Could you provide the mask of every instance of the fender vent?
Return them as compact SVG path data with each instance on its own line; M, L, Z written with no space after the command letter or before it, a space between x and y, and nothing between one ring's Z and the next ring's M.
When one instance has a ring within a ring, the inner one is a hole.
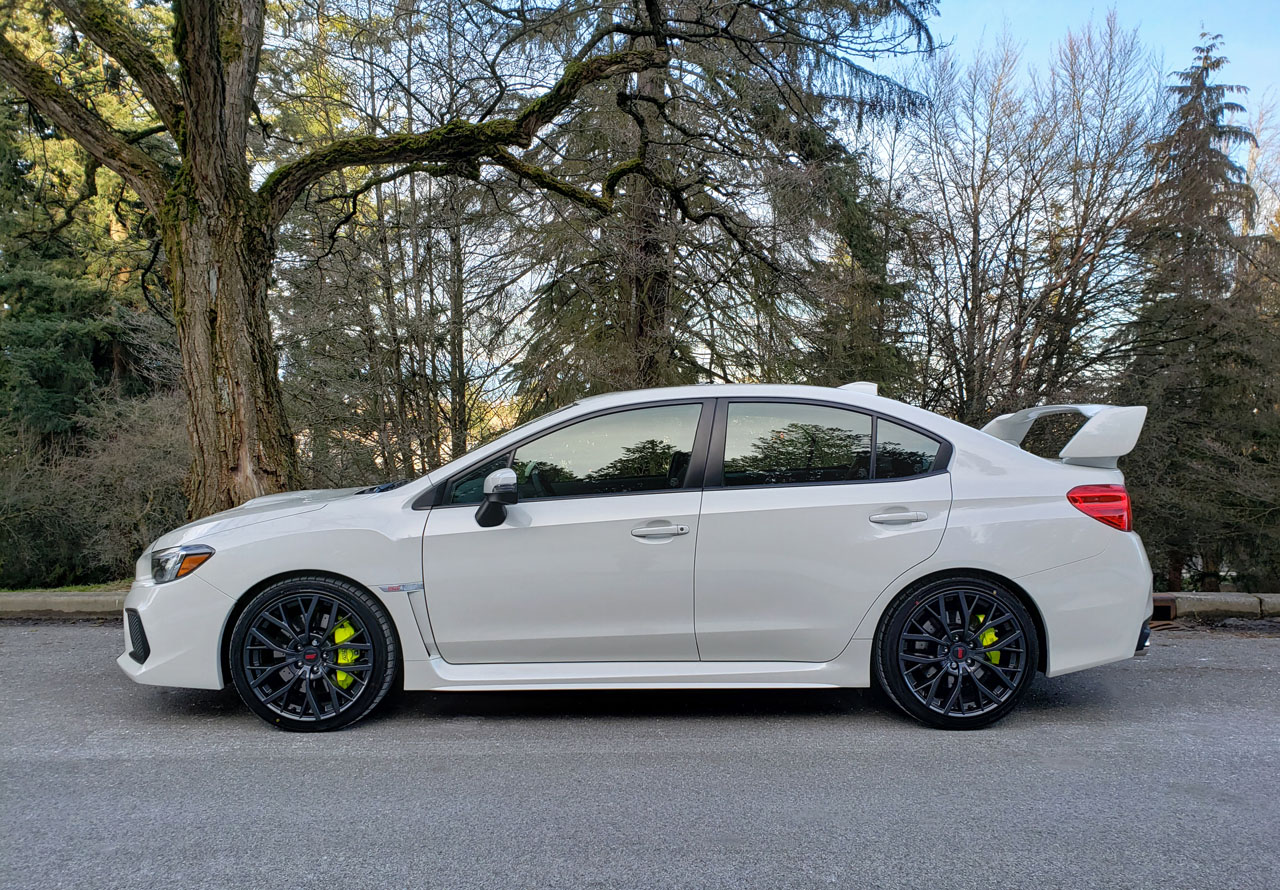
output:
M126 614L130 640L132 648L128 654L132 659L141 664L146 661L150 653L149 645L139 613L134 609L126 609Z

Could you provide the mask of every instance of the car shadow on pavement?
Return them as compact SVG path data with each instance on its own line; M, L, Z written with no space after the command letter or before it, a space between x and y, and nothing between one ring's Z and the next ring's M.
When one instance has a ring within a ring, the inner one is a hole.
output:
M228 686L221 690L207 690L180 688L146 687L145 705L156 716L182 715L208 717L252 716L232 686ZM137 698L136 690L130 690L133 698Z
M582 690L503 692L404 692L394 695L371 720L448 718L527 719L621 718L646 719L702 719L791 717L814 718L860 718L912 726L917 724L899 711L878 689L744 689L736 690ZM1148 706L1134 689L1131 697L1108 680L1104 670L1049 679L1040 674L1009 720L1046 722L1104 719L1121 714L1141 714Z
M498 719L629 718L701 718L846 715L859 712L874 713L882 711L873 692L859 689L801 690L657 690L640 689L634 690L564 690L505 692L410 692L398 694L382 711L387 718L442 717L478 717Z
M360 724L371 727L378 723L449 718L480 718L492 720L635 719L722 720L726 718L855 718L892 725L915 726L913 721L898 711L878 689L639 690L565 690L493 692L394 692L382 706ZM1055 678L1039 676L1008 723L1102 720L1123 713L1135 717L1156 706L1132 689L1108 681L1107 669ZM205 718L252 718L236 692L230 687L218 691L150 687L145 706L155 717L194 716Z

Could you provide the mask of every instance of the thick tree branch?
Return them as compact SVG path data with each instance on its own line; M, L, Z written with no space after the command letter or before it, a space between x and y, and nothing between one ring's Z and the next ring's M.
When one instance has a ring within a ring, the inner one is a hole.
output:
M528 164L503 149L498 149L489 156L497 164L544 190L566 197L578 204L588 207L601 213L608 213L612 207L611 196L601 197L559 178L536 166Z
M124 67L170 132L178 134L181 100L178 88L160 62L117 11L100 0L52 0L54 5L101 49Z
M582 89L591 84L621 74L633 73L667 64L667 53L657 50L626 50L579 62L569 62L557 83L541 96L527 104L515 118L489 120L478 124L458 120L424 133L377 137L355 137L336 141L274 170L258 191L268 209L270 224L276 225L301 194L323 176L345 167L397 163L416 163L450 165L470 175L482 161L490 160L547 189L592 208L606 211L612 203L517 159L506 150L512 147L529 148L536 133L569 107Z
M666 65L669 59L667 53L659 50L625 50L593 58L569 63L555 85L542 96L528 104L515 120L521 139L516 144L523 148L529 147L538 131L551 122L573 102L582 89L591 84L621 74L633 73Z
M82 104L58 84L47 70L29 60L4 36L0 34L0 76L32 104L35 108L52 121L102 164L115 172L135 191L153 213L158 213L167 187L167 180L159 164L147 154L115 133L100 116Z

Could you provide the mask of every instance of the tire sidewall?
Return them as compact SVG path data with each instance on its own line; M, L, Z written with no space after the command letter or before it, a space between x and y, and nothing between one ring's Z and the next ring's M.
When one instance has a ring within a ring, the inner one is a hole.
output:
M287 579L271 585L253 597L237 619L228 647L228 661L233 685L243 701L257 716L274 726L288 731L319 732L338 729L356 722L375 708L388 692L398 666L398 652L385 609L366 591L350 583L321 577ZM309 593L316 593L336 599L357 616L368 631L374 663L372 675L353 704L334 717L317 720L298 720L281 715L259 700L250 686L242 655L250 629L262 613L281 601Z
M1038 630L1028 610L1019 597L1003 585L990 579L971 576L952 576L909 589L895 599L886 611L875 640L873 661L879 686L902 711L918 721L937 728L966 730L986 727L1002 719L1015 709L1034 679L1039 662L1040 642ZM980 587L1013 613L1020 624L1027 644L1026 656L1028 664L1012 694L996 708L982 714L970 716L942 715L928 708L910 689L897 664L898 642L908 620L918 604L956 586Z

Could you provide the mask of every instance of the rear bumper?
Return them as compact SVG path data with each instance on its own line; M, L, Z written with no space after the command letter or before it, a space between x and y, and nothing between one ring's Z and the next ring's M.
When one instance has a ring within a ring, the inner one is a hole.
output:
M220 646L224 627L235 601L194 574L157 587L149 581L135 581L125 601L124 652L117 660L118 666L134 681L143 684L208 689L223 689Z
M1034 600L1044 621L1047 640L1046 676L1055 676L1129 658L1146 645L1146 623L1152 612L1152 578L1144 547L1136 533L1117 533L1108 548L1096 556L1015 579Z

